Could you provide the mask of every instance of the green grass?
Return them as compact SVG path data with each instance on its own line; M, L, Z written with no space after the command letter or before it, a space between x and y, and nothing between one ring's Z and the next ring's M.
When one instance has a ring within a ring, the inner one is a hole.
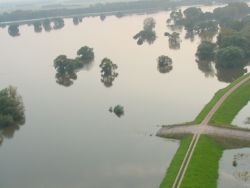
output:
M249 76L250 73L247 74L239 78L233 82L225 88L221 89L215 93L214 97L210 100L210 101L202 110L198 115L193 122L195 124L200 124L202 122L209 112L222 96L230 89L242 80L248 76Z
M166 176L164 178L160 186L160 188L171 188L174 182L179 170L186 153L188 149L190 143L192 139L192 137L193 136L189 135L183 138L182 139L180 145L168 169L167 170Z
M190 162L184 178L181 185L181 188L216 188L217 186L218 173L219 161L222 155L223 151L223 147L213 139L211 137L204 135L202 135L199 140Z
M250 80L243 84L236 90L226 99L215 113L211 119L209 123L215 125L231 125L232 122L235 117L242 108L247 104L250 99Z

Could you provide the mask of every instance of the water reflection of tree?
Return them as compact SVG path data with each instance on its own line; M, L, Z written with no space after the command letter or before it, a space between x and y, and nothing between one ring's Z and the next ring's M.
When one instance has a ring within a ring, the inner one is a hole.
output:
M191 31L187 31L185 35L185 39L189 39L192 43L193 42L195 38L195 34Z
M79 25L79 23L81 23L83 18L81 17L73 17L73 24L75 25Z
M49 19L47 19L42 22L43 27L46 32L50 32L52 30L51 23Z
M198 67L199 70L205 74L205 77L214 77L215 75L215 70L211 61L206 61L196 60Z
M64 20L61 18L54 18L56 19L52 19L53 25L53 29L58 30L63 28L64 26Z
M171 33L173 34L166 32L164 35L168 37L169 47L171 49L180 49L180 42L181 42L180 38L180 34L176 32Z
M42 32L42 23L38 21L39 22L34 22L33 24L34 28L34 32L38 33Z
M20 35L19 29L19 25L15 24L11 25L8 27L8 32L10 36L15 37Z
M217 68L219 67L216 68L217 72L216 75L219 81L226 82L226 83L230 83L237 79L238 78L246 73L247 73L247 69L243 67L237 68Z
M154 19L150 17L145 19L143 24L144 26L143 25L143 30L142 30L135 35L134 36L133 38L136 40L138 45L142 45L145 41L149 44L153 44L153 43L156 39L156 34L154 30L152 30L156 27L155 26L156 23Z
M106 15L105 14L101 14L100 16L100 20L103 21L106 19Z
M117 65L113 63L110 59L106 58L104 58L101 63L100 65L101 71L101 82L107 87L111 87L113 84L113 82L118 75L118 72L117 74L116 70L118 67Z
M0 146L2 145L5 138L8 139L10 139L14 137L15 132L19 130L20 129L20 125L13 125L3 128L0 129Z

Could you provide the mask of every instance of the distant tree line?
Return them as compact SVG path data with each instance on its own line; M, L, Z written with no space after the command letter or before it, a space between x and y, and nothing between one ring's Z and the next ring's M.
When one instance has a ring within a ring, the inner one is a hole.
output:
M108 12L117 12L117 15L121 14L123 11L127 11L136 12L139 10L153 10L151 9L163 10L183 5L206 4L211 4L211 0L183 0L179 1L163 0L137 0L139 1L125 2L116 2L103 4L99 3L100 4L90 5L89 7L81 8L73 8L69 9L60 7L51 9L31 10L18 10L11 12L5 12L0 15L0 22L6 22L26 20L37 19L44 19L50 17L65 17L74 15L93 14L102 14L102 19L104 15L101 13ZM232 0L217 0L214 2L226 3Z
M69 9L66 8L62 9L39 10L31 11L33 10L19 10L8 13L8 12L4 13L0 15L0 23L2 22L6 22L23 20L38 19L52 17L60 17L84 14L100 13L100 14L104 12L120 12L129 10L134 11L141 9L159 9L161 10L169 8L177 3L171 2L168 0L156 0L152 1L144 0L143 1L123 2L118 2L102 4L91 5L91 6L85 8Z

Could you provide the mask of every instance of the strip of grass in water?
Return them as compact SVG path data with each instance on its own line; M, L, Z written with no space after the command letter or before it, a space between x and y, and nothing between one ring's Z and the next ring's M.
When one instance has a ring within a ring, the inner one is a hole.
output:
M181 186L179 187L184 188L217 188L218 171L219 165L219 161L222 155L223 151L224 148L217 142L212 138L208 136L204 135L202 135L199 140L196 147L183 180Z
M217 180L219 175L218 171L219 167L219 162L222 156L224 150L229 149L241 148L246 147L250 147L250 141L245 141L238 139L225 138L214 136L202 135L199 140L196 147L182 183L180 187L183 188L217 188Z
M228 97L222 104L212 117L209 123L215 125L231 125L232 122L235 117L242 108L247 104L250 99L250 80L243 84L229 96Z
M181 139L180 145L173 159L172 160L170 165L168 169L167 170L166 174L160 186L160 188L171 188L174 182L180 168L183 160L187 151L189 146L192 139L192 135L188 135Z
M202 110L195 119L194 122L194 124L200 124L205 118L210 111L213 107L224 94L230 89L238 83L245 78L250 75L250 73L247 74L239 78L233 82L225 88L221 89L215 93L214 97L210 101Z

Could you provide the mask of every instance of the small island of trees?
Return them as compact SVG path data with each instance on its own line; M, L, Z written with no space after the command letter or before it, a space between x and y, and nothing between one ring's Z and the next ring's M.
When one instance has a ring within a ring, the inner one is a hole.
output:
M120 117L124 115L124 107L121 105L116 105L114 108L112 107L109 108L109 112L111 112L112 113L113 111L115 115L120 118Z
M149 43L147 44L151 44L155 41L156 37L156 34L154 30L156 24L155 20L151 17L150 18L146 18L143 23L143 30L142 30L133 37L133 38L138 41L137 42L138 45L142 45L145 41Z
M157 62L158 65L157 66L160 73L167 73L171 71L173 69L172 64L172 59L170 57L163 55L162 55L158 57Z
M106 58L104 58L101 63L100 65L101 71L101 82L107 87L111 87L113 84L113 82L118 75L118 72L117 74L116 70L118 67L117 65L113 63L110 59Z
M89 46L84 46L77 51L77 56L75 59L71 59L69 58L65 55L59 55L54 61L54 68L55 68L57 72L56 75L57 83L64 86L69 86L73 84L73 80L76 80L77 78L77 73L76 75L77 70L78 70L85 67L87 65L91 63L94 59L94 55L93 48L87 47Z

